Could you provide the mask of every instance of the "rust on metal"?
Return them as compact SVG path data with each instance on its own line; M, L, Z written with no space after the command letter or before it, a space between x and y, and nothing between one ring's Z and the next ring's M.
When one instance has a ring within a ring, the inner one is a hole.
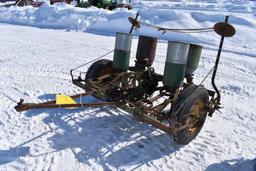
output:
M85 96L93 94L93 91L89 91L85 93L75 94L77 95L68 96L71 97L73 99L83 96ZM41 103L42 104L56 104L56 100L54 100L50 101Z
M128 17L128 19L132 25L136 27L136 28L140 28L140 25L139 21L136 20L136 19L132 17Z
M170 135L175 135L177 132L182 131L188 128L190 126L187 124L179 126L177 125L179 124L175 124L171 126L169 126L165 124L164 124L158 120L154 119L149 116L145 115L137 115L135 118L140 121L143 122L147 123L167 133Z
M139 36L139 40L137 48L136 59L136 65L141 66L150 66L152 65L155 58L156 49L157 45L157 38L146 36Z
M161 122L146 115L139 115L135 117L137 118L135 119L137 119L142 122L144 122L150 124L155 127L167 133L172 135L173 134L175 133L175 129L166 125L162 124Z
M235 35L236 31L235 29L231 24L223 22L218 22L220 23L216 23L214 26L214 30L218 35L226 37L233 37L231 36Z
M33 103L26 103L15 106L16 111L20 112L32 109L38 109L55 108L65 108L82 107L95 107L112 106L116 106L117 104L117 102L92 102L88 103L84 103L70 104L65 104L61 105L57 104L47 104L37 103L39 104Z
M198 130L200 126L199 124L198 126L198 123L205 113L205 105L204 101L200 100L196 102L195 102L193 106L191 108L187 117L186 123L188 126L187 130L188 134L192 134Z

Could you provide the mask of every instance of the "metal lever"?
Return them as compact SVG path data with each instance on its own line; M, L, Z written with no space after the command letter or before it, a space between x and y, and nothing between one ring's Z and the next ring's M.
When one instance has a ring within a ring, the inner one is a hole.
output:
M138 25L139 25L137 20L139 15L139 13L136 13L136 16L134 20L132 17L127 18L129 19L129 20L132 24L132 26L129 32L131 34L134 28L134 27L138 27Z
M221 36L220 44L219 45L218 52L215 63L213 71L212 80L211 78L212 85L214 89L216 92L217 96L215 100L215 106L212 108L217 109L221 108L220 107L220 102L221 96L219 91L215 83L215 79L218 67L221 54L223 46L225 36L226 37L232 37L236 33L235 29L232 25L228 23L229 16L226 16L224 24L223 22L216 23L214 26L214 30L217 34Z

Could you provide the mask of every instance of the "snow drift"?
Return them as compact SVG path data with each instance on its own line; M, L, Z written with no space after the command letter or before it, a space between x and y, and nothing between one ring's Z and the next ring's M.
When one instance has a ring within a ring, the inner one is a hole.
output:
M0 8L0 22L2 22L30 26L34 26L42 28L47 28L62 29L95 32L103 34L113 34L117 31L128 31L130 26L127 19L130 16L135 16L137 10L141 15L140 19L149 23L169 27L189 27L212 26L212 23L222 21L226 15L230 15L231 17L230 23L246 26L255 27L256 25L255 17L238 17L239 15L235 16L231 13L226 12L221 14L217 12L210 11L209 13L197 12L178 12L172 9L165 9L147 6L135 10L119 9L112 11L97 8L93 7L84 9L85 8L78 8L62 3L57 3L54 5L49 5L47 3L38 8L34 8L30 6L20 7ZM186 21L190 21L188 26Z

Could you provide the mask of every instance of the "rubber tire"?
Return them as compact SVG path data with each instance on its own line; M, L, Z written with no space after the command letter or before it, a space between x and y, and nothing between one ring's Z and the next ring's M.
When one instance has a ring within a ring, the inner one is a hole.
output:
M93 79L94 79L98 78L101 71L107 67L111 67L112 69L112 64L114 63L110 60L106 59L102 59L100 60L99 60L93 63L89 68L86 74L86 80Z
M174 106L174 112L175 112L180 108L176 115L177 121L181 123L184 125L186 121L186 119L185 115L188 114L191 108L197 100L202 100L206 103L209 102L209 96L208 91L202 86L192 85L188 87L178 96L178 97ZM186 145L189 143L197 136L204 124L207 116L207 111L205 110L202 115L203 116L197 124L198 126L197 130L192 134L190 135L187 134L186 129L178 132L174 138L174 139L177 143L182 145ZM184 102L184 105L182 107L181 105L183 104ZM188 100L185 102L186 98Z

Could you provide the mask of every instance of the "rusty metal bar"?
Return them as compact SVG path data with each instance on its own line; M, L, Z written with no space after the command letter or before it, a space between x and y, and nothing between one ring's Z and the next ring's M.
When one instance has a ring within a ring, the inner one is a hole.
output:
M215 63L213 72L211 81L212 83L212 85L217 95L216 101L217 103L218 106L220 103L221 96L219 91L215 83L215 78L217 71L218 67L221 54L224 41L225 35L224 36L225 32L225 29L224 29L222 34L218 50L218 52ZM225 21L225 23L228 23L229 16L226 16Z
M89 92L74 95L72 96L68 96L71 97L73 99L83 96L91 95L93 92L91 91L87 91ZM54 100L50 101L41 103L39 104L56 104L56 100Z
M135 117L137 118L135 119L137 119L142 122L148 123L161 130L169 134L174 134L175 130L173 128L163 124L159 121L150 117L146 115L139 115Z
M158 120L152 118L146 115L136 115L136 119L137 119L142 122L144 122L150 124L155 127L169 134L170 135L174 135L178 132L186 129L190 126L187 124L186 124L182 126L172 125L174 126L168 126L162 123Z
M101 81L109 77L111 77L111 75L109 74L107 74L102 76L96 79L99 81Z
M155 101L156 101L162 97L161 94L156 95L158 96L153 97L148 101L152 103Z
M98 107L109 106L113 106L117 105L117 102L91 102L89 103L68 104L64 104L62 105L56 104L45 104L37 103L39 104L34 103L30 103L18 104L18 105L14 107L17 112L20 112L32 109L43 109L50 108L48 109L59 108L65 108L82 107Z

